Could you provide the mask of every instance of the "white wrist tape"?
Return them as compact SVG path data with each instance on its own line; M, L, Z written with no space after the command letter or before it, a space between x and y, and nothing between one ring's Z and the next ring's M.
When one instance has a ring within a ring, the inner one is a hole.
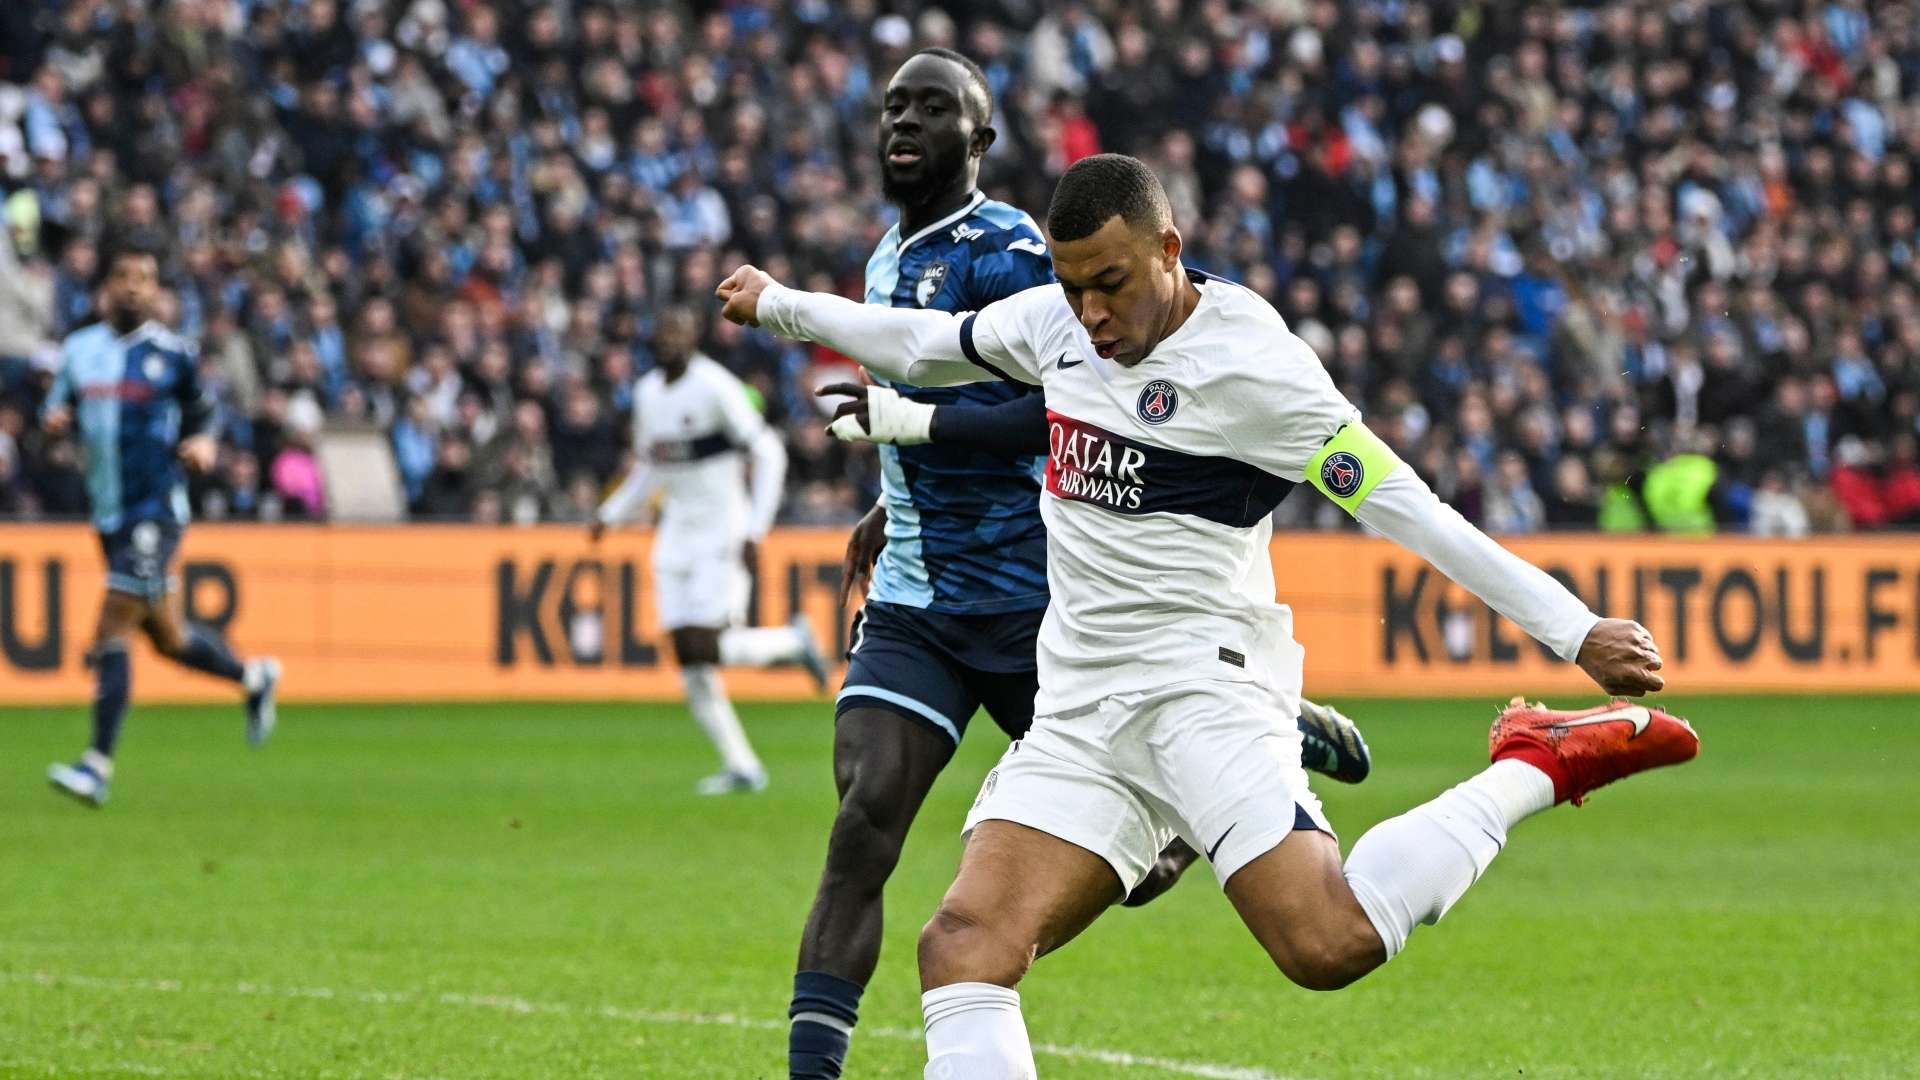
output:
M839 416L829 427L829 432L840 440L907 445L919 445L930 441L930 428L936 406L908 399L889 387L875 385L867 388L867 427L862 427L854 415Z

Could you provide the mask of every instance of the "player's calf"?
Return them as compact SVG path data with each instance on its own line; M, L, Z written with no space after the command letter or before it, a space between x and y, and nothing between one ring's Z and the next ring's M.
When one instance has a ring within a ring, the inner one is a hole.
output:
M891 711L855 705L835 718L834 769L841 800L829 838L826 863L803 934L789 1015L789 1080L835 1080L844 1070L864 988L877 966L882 944L884 887L898 861L908 830L934 780L953 752L950 739Z
M112 758L127 711L130 694L131 667L127 641L122 635L100 640L85 658L95 677L95 693L92 705L92 739L80 760L74 764L56 763L48 767L48 779L54 789L96 807L105 804L113 770Z
M184 633L171 640L169 658L193 670L232 682L243 682L246 672L244 663L235 655L224 637L210 627L197 624L188 624Z

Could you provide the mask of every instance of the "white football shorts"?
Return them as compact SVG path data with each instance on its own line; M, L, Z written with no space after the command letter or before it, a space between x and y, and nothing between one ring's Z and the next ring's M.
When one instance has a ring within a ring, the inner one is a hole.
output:
M1333 833L1301 764L1301 742L1296 722L1298 694L1282 694L1261 683L1196 680L1146 691L1114 695L1063 714L1037 716L1027 736L1012 744L985 780L964 827L969 832L983 820L1007 820L1045 832L1097 854L1111 865L1128 892L1150 871L1160 852L1177 834L1209 859L1219 883L1302 827Z
M656 561L653 568L656 609L661 628L668 631L685 628L725 628L744 620L752 582L738 547L728 545L715 554L665 563Z

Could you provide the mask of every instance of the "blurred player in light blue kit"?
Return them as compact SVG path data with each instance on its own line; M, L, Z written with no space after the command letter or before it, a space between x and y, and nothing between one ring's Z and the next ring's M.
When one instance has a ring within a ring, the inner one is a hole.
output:
M151 252L129 248L115 253L108 267L105 320L75 331L63 341L60 370L43 410L43 426L54 435L76 428L84 452L91 511L107 562L107 589L87 662L96 675L92 741L77 763L52 765L47 776L55 789L96 807L106 802L116 746L128 706L131 684L129 640L137 629L168 659L244 688L247 738L257 747L272 733L279 662L269 658L242 661L214 629L186 623L182 598L170 569L188 518L184 469L211 470L217 455L217 406L199 382L197 347L151 320L160 290L158 258Z

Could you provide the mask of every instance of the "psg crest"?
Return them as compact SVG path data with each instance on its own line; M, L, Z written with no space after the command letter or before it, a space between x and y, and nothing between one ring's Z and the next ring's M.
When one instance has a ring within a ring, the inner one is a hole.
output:
M942 262L929 263L924 269L915 287L915 298L920 307L926 307L938 293L948 273L948 266Z
M1148 383L1142 390L1137 403L1137 414L1144 423L1156 426L1167 422L1174 414L1178 405L1178 396L1176 388L1169 381L1156 379Z
M1329 455L1323 462L1321 468L1321 478L1327 490L1333 495L1343 498L1353 496L1361 486L1364 476L1362 464L1353 454L1341 451Z

